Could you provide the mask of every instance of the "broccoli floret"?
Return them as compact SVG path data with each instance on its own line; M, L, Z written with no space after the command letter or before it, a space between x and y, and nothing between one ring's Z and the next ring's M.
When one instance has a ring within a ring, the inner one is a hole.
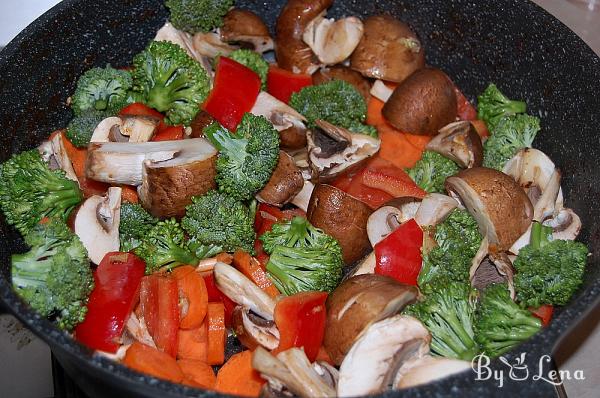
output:
M451 213L447 219L436 227L434 238L438 246L434 247L431 251L423 256L423 264L418 279L419 286L423 286L439 278L444 278L465 283L469 282L469 272L472 260L475 256L481 244L482 238L477 222L466 210L456 209Z
M476 340L484 352L491 357L496 357L506 352L523 341L528 339L540 330L542 322L528 311L521 308L510 298L507 283L489 285L484 291L476 309L475 322L475 336Z
M142 239L148 235L153 226L157 224L159 220L148 213L140 204L128 203L122 203L120 211L120 222L119 226L120 244L120 248L121 252L129 252L131 251L140 245Z
M87 147L90 141L94 131L100 122L110 115L105 112L89 111L73 118L69 123L66 130L66 136L72 144L78 147Z
M520 114L522 115L507 116L501 119L498 124L492 132L491 137L484 143L484 153L483 166L496 169L501 171L508 160L510 160L521 148L531 147L534 140L540 128L540 122L538 118L532 116Z
M431 348L432 353L440 356L471 361L478 352L478 348L474 338L473 325L475 306L475 291L466 283L444 280L438 280L437 284L430 284L421 290L425 295L424 300L407 307L404 312L417 318L425 325L432 335Z
M164 267L168 269L172 269L182 265L197 265L199 260L187 245L184 232L178 222L174 219L160 221L150 229L146 236L142 238L139 246L134 249L135 254L142 258L146 263L146 273L150 274Z
M582 283L588 252L587 246L579 242L562 240L549 240L551 229L535 222L532 227L530 244L521 249L513 265L516 271L514 279L517 299L522 306L535 308L544 304L559 305L566 305Z
M78 81L76 90L71 99L71 106L76 116L81 116L90 111L101 111L109 113L116 113L123 108L126 103L128 95L128 91L132 88L132 79L131 74L127 71L114 69L109 64L104 68L94 68L84 73Z
M269 67L269 65L262 55L254 51L246 49L240 49L232 52L228 57L245 66L257 73L261 79L262 85L262 90L265 91L266 90L267 78Z
M526 112L526 102L513 100L508 98L497 88L495 84L490 84L482 94L478 98L478 118L484 120L489 130L494 130L499 121L505 116L515 115Z
M275 250L277 246L296 247L323 248L338 245L336 240L319 229L311 225L306 218L298 216L289 221L285 221L273 225L272 229L261 236L260 238L263 243L263 248L266 253L270 254Z
M417 185L427 192L432 193L441 193L445 192L444 184L447 177L451 176L459 172L459 166L453 161L435 152L427 150L423 152L421 159L416 163L414 167L406 170L409 175Z
M15 155L0 166L0 205L8 223L14 226L24 235L45 217L56 217L66 220L72 210L83 198L77 182L66 178L63 170L50 170L48 166L43 160L37 150L31 150Z
M210 191L204 195L192 198L192 203L186 209L186 215L182 220L182 226L190 236L193 249L198 252L199 245L204 245L209 251L211 246L218 247L219 252L232 252L239 249L252 253L255 236L253 227L254 219L254 211L241 202L225 194L215 191Z
M372 127L363 125L366 119L367 106L364 99L357 89L347 82L340 80L333 80L317 85L303 88L300 92L292 94L289 105L307 118L309 128L316 128L315 122L320 119L324 120L337 126L345 128L357 133L367 134L377 137L376 129Z
M203 131L206 138L219 150L219 154L216 167L217 171L216 181L220 191L236 199L245 200L253 198L254 194L265 186L277 164L279 157L279 133L266 118L246 113L243 117L236 133L232 133L217 123L213 123Z
M57 219L51 219L45 223L36 225L25 237L25 241L31 247L30 252L12 255L12 283L18 294L43 316L55 316L59 327L66 329L71 329L85 318L87 310L87 301L94 285L93 277L86 250L77 236L70 231L63 220Z
M133 75L134 91L141 93L145 99L147 105L161 112L166 112L166 122L176 125L180 124L189 125L199 110L199 106L207 97L210 87L209 79L205 71L200 64L193 59L178 45L164 41L152 41L144 51L134 57L133 63L134 67Z
M165 4L170 12L170 20L174 27L192 34L200 32L208 32L223 25L223 20L225 15L234 4L234 0L166 0Z

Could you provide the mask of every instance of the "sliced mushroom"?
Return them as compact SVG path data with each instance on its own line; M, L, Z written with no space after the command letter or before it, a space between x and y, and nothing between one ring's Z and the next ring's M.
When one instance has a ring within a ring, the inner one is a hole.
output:
M270 35L268 28L259 16L248 10L233 8L224 16L223 25L220 29L220 34L221 38L224 42L237 44L243 48L248 48L259 53L263 53L274 49L274 43Z
M384 15L368 17L364 22L364 34L358 46L351 57L351 67L368 77L395 82L401 82L418 69L423 68L425 64L425 52L415 33L404 23L390 16Z
M508 288L510 292L510 297L514 300L516 296L514 285L514 269L510 260L508 256L505 252L499 252L497 253L490 253L489 258L497 269L498 273L506 278L508 284Z
M402 284L391 278L385 276L372 274L363 274L347 279L330 294L326 302L327 316L323 345L336 366L341 364L345 356L350 349L361 332L371 324L399 313L408 305L416 301L418 293L417 287Z
M318 85L333 80L343 80L355 87L367 102L370 98L370 92L371 86L368 80L363 75L358 72L353 70L346 66L342 65L337 65L329 67L322 67L312 75L312 80L314 85Z
M322 181L327 181L352 168L357 166L378 152L381 144L379 139L363 134L355 134L346 129L334 125L323 120L316 120L317 128L309 131L307 135L309 160L318 172Z
M126 323L126 330L130 337L134 340L141 342L141 343L151 347L156 348L155 342L153 340L147 328L145 321L143 317L137 317L135 311L132 311Z
M239 47L230 45L222 41L218 33L211 32L206 33L195 33L192 40L194 51L201 56L207 57L213 59L221 55L223 56L227 56Z
M148 142L153 137L157 130L160 120L154 117L142 116L122 116L122 123L120 127L120 131L121 135L129 137L129 142L135 143Z
M241 306L236 306L232 314L232 329L239 341L248 349L253 350L260 346L273 350L278 347L280 338L279 331L272 320L266 320L259 316L252 313L248 308Z
M319 67L318 60L309 46L304 43L302 37L308 24L333 4L333 0L289 0L284 7L277 20L276 27L276 38L275 49L278 66L291 72L298 73L313 74Z
M309 22L305 29L302 37L305 43L310 47L321 63L325 65L332 65L343 62L354 52L363 35L364 30L362 21L355 17L349 17L338 20L324 18L324 12L321 15Z
M403 197L394 199L372 213L367 222L367 232L370 242L373 247L378 243L383 240L403 223L415 217L421 204L421 199L413 197Z
M177 29L168 21L161 29L159 29L153 41L167 41L177 45L186 51L190 57L199 60L200 56L194 48L192 36L186 32Z
M456 162L460 167L465 168L478 167L482 165L483 159L483 145L480 137L473 125L468 121L459 121L451 123L440 130L438 135L431 140L426 147L426 149L436 152Z
M209 113L202 109L198 111L198 112L190 124L191 132L189 138L200 138L204 137L203 130L210 125L216 121Z
M435 357L426 355L413 363L410 368L405 371L402 376L394 386L394 389L401 389L413 387L429 383L471 369L471 362L449 358Z
M216 263L213 271L216 284L220 291L233 301L240 305L249 308L251 311L265 319L270 321L274 320L275 301L248 278L231 266L220 262Z
M96 264L100 264L106 253L118 251L120 246L119 235L120 212L121 196L121 188L112 187L108 189L107 196L93 196L84 201L77 211L74 221L74 230L77 235L88 252L89 259Z
M471 281L471 285L475 288L479 290L483 290L488 286L495 283L502 283L507 281L506 277L499 273L495 265L488 259L484 259L478 267Z
M306 212L307 211L311 196L315 186L312 182L308 181L304 181L302 190L291 200L291 203L295 205L299 208Z
M116 126L118 132L120 135L120 127L124 121L119 117L114 116L103 119L95 128L89 143L117 142L120 141L128 141L129 137L125 137L121 140L116 139L113 129Z
M307 216L310 223L338 240L342 249L344 262L349 265L362 258L371 248L366 229L368 219L372 212L371 208L363 202L330 185L318 184L313 191L308 207Z
M304 188L304 179L300 170L295 164L293 158L284 151L280 151L280 155L278 163L269 180L263 189L257 193L256 198L260 201L275 206L280 207L289 202Z
M373 85L369 93L374 97L380 100L385 103L387 102L393 93L394 90L386 85L382 80L376 80Z
M374 251L363 258L353 270L349 273L348 278L355 276L367 274L374 274L376 265L376 256Z
M404 363L414 357L422 357L428 353L431 337L427 329L416 319L409 316L397 315L372 324L363 331L344 359L340 367L337 393L339 397L362 396L383 392L389 388L388 383L393 381L398 370Z
M416 222L423 227L430 226L434 226L444 221L451 212L458 207L459 203L454 199L446 195L435 193L430 193L423 198L414 216Z
M445 184L446 190L459 196L470 213L477 220L481 233L488 238L491 252L507 250L526 231L530 224L533 216L533 206L523 189L509 176L496 170L482 167L478 167L460 171L457 175L447 178Z
M51 154L51 157L58 167L65 172L65 176L69 179L75 181L79 181L73 167L71 160L66 150L63 139L63 134L54 134L49 142L49 146Z

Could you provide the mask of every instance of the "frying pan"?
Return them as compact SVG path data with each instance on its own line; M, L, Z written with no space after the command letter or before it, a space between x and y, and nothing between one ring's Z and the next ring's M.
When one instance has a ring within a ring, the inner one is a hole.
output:
M471 100L490 82L496 82L509 97L526 99L530 113L541 117L543 129L535 145L548 154L563 171L563 187L568 206L574 209L584 222L581 238L593 253L589 260L585 283L571 303L558 311L551 325L506 356L512 364L526 352L523 365L529 369L529 380L519 382L510 380L507 366L495 360L489 367L505 372L503 388L495 378L477 381L475 372L468 372L419 388L383 394L387 396L419 397L464 396L555 396L554 387L541 379L533 380L532 376L538 373L540 360L584 313L592 307L600 293L600 208L597 203L600 198L600 137L600 61L578 37L560 22L529 1L507 0L476 2L465 0L345 0L337 0L331 12L331 16L389 14L408 22L419 34L426 50L428 63L446 71ZM92 66L124 66L143 48L168 17L161 0L66 0L41 17L26 29L0 53L0 124L3 130L0 136L0 161L6 160L11 154L34 147L52 131L66 125L71 116L64 100L73 92L78 75ZM2 221L0 227L0 306L13 314L48 344L65 369L87 394L93 397L153 397L218 396L215 392L204 392L165 382L137 373L92 353L29 309L12 291L10 280L10 254L26 249L17 232ZM285 1L251 1L239 0L237 5L255 11L272 26Z

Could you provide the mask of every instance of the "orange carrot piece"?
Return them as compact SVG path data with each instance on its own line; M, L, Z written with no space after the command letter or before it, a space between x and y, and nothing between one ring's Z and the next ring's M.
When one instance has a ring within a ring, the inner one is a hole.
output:
M202 361L195 360L184 359L176 361L185 376L183 383L185 384L189 383L191 386L207 389L213 389L216 382L216 376L211 366Z
M244 251L239 250L234 253L233 260L233 266L237 269L268 294L272 297L276 297L280 295L280 293L269 278L266 273L260 265L260 262Z
M138 342L134 342L127 351L123 360L123 364L137 371L148 374L155 377L178 383L184 379L184 375L175 359L169 355L152 347L142 344Z
M203 278L195 271L195 267L189 265L176 268L171 272L177 281L179 293L180 303L185 299L187 302L185 314L181 314L180 329L194 329L200 327L206 315L208 304L208 295L206 286Z
M265 382L260 376L258 372L253 369L252 364L252 351L243 351L243 352L233 355L221 368L218 372L214 389L219 392L226 394L237 395L252 397L258 397L262 387Z
M136 187L128 185L119 185L122 189L121 197L123 202L135 203L139 203L139 196L138 196Z
M180 329L178 333L178 346L177 357L180 359L198 360L207 363L208 341L208 331L207 324L205 321L199 328L186 330Z
M219 262L221 262L229 265L232 264L233 258L234 257L230 254L225 252L221 253L220 253L216 256L216 260Z
M63 130L62 134L63 142L68 156L71 161L74 170L79 180L80 179L85 177L85 165L87 157L87 148L79 148L72 144L66 136Z
M208 335L207 364L212 365L220 365L224 363L225 344L226 340L225 317L225 308L223 303L209 303L207 315Z

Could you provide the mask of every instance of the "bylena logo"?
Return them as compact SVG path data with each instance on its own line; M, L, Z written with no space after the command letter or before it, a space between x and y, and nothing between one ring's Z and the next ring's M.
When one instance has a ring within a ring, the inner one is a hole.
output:
M561 385L564 380L585 380L583 370L576 370L572 372L568 370L556 370L550 369L550 365L551 359L550 355L544 355L540 357L537 365L537 369L530 369L525 361L526 357L526 353L521 353L521 355L514 359L514 363L510 363L506 357L499 357L500 362L505 365L507 369L492 369L490 366L491 360L486 354L481 354L474 357L471 364L472 368L476 375L475 381L484 381L492 379L498 382L498 387L502 388L505 384L505 380L522 381L530 380L546 382L553 385Z

